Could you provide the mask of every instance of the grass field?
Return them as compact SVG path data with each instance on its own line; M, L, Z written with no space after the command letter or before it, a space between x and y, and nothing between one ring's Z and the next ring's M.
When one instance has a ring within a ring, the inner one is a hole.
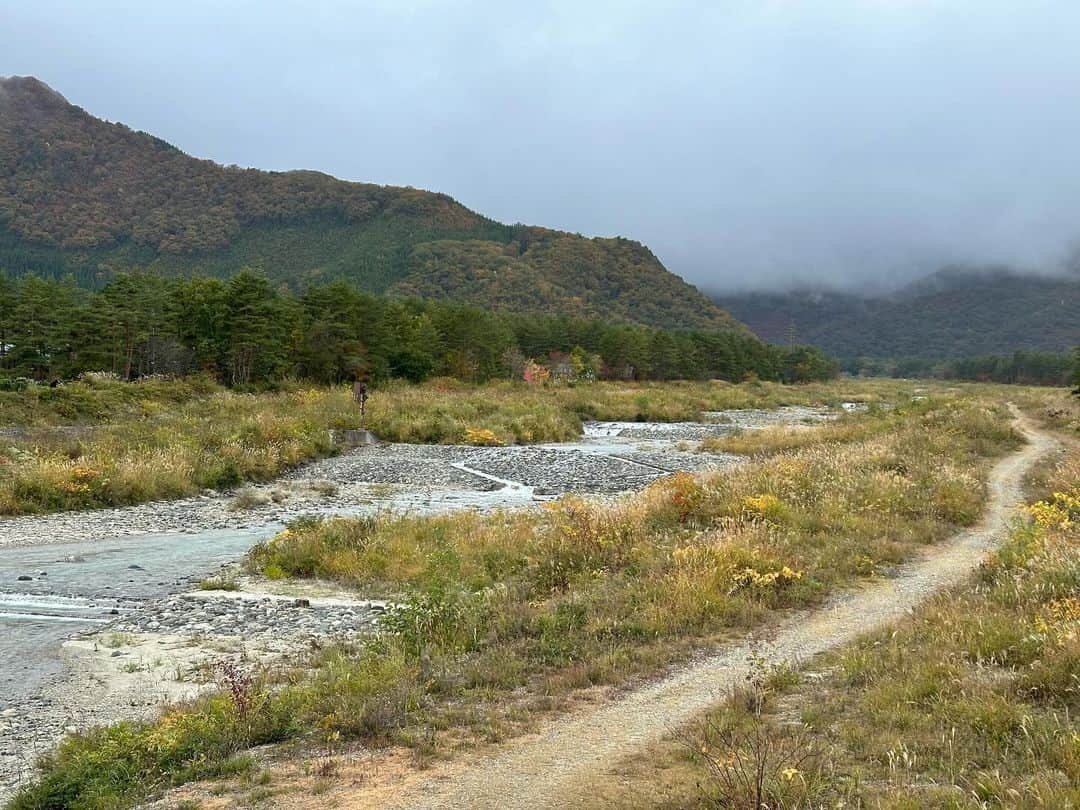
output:
M890 402L909 394L921 385L909 382L851 380L795 385L761 382L733 384L723 382L619 383L595 383L555 386L531 386L510 382L471 386L449 380L436 380L420 386L393 384L374 393L369 404L369 427L386 441L441 443L468 443L470 430L490 431L500 444L567 441L580 435L582 421L696 421L703 412L745 408L774 408L785 405L837 405L843 401Z
M300 463L333 453L329 430L359 426L359 415L347 388L291 389L256 394L234 393L202 379L126 383L92 377L55 388L34 385L24 391L0 393L0 451L0 516L108 507L187 496L206 488L229 489L247 481L265 481ZM571 440L580 435L582 419L674 421L699 419L701 411L743 407L773 407L783 404L828 404L850 399L873 402L899 397L914 385L854 381L796 386L762 383L596 384L538 387L507 383L470 386L445 379L422 385L393 384L373 392L368 405L368 427L386 441L418 443L506 444Z
M267 481L295 465L334 452L329 429L356 426L360 419L345 391L298 390L256 395L232 393L209 384L194 382L127 384L106 382L69 385L52 394L19 392L20 396L53 397L34 406L36 426L10 437L0 436L0 514L9 515L109 507L192 495L205 488L229 489L245 481ZM24 404L13 405L9 395L5 413L22 413Z
M241 685L190 705L168 708L160 720L145 724L122 724L68 739L43 768L41 778L14 800L16 809L58 806L111 807L129 805L168 785L235 771L246 747L286 739L319 747L351 740L412 748L422 758L515 735L589 686L626 684L661 671L695 652L713 648L733 633L764 624L779 610L816 605L836 589L884 572L922 547L978 520L987 464L1018 443L1000 399L983 392L933 396L853 419L852 425L884 420L888 427L848 441L824 441L759 459L724 474L672 476L639 493L611 503L564 498L540 512L300 521L251 555L250 567L273 578L318 576L367 595L390 597L402 605L387 616L381 636L361 647L334 647L316 653L309 669L275 681L256 671Z
M57 386L32 385L21 391L0 391L0 427L43 428L58 426L89 425L143 418L151 413L209 396L221 390L217 384L206 378L196 377L178 380L149 380L136 383L122 383L107 376L86 375L82 380Z

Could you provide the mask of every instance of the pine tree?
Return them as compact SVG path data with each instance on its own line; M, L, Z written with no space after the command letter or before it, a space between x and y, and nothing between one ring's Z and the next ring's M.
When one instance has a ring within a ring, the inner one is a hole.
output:
M15 310L17 299L15 284L5 271L0 271L0 372L8 367L7 359L10 347L9 343L15 320Z
M245 269L230 281L226 289L225 357L230 385L245 385L270 381L281 377L287 365L286 351L289 332L288 307L265 278Z

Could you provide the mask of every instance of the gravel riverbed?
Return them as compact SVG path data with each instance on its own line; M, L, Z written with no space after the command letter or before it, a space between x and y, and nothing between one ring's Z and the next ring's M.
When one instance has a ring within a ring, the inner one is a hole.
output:
M783 423L804 424L831 418L838 412L814 408L787 408L776 411L733 411L707 415L701 423L591 423L578 442L556 445L481 448L382 444L350 450L291 471L277 481L229 493L206 492L196 497L108 510L0 519L0 684L7 694L0 694L0 801L28 776L34 757L50 748L63 733L119 719L145 717L166 701L185 699L214 684L213 667L222 660L285 662L330 641L370 633L387 607L384 603L295 591L291 583L275 583L280 593L247 582L240 592L194 590L198 579L214 574L289 521L303 515L361 514L382 511L426 513L458 509L530 508L538 502L569 492L605 496L640 489L658 478L680 471L698 471L736 463L736 457L693 452L698 441L709 436Z
M110 624L111 632L166 633L192 638L241 636L247 639L281 640L285 636L301 643L323 639L337 635L349 635L372 630L378 619L387 609L387 603L378 601L333 601L266 593L215 592L207 591L174 595L144 602L137 611L130 612Z

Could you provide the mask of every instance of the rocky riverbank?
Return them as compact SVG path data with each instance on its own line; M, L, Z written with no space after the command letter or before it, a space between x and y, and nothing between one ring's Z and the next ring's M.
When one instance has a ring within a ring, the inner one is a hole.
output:
M733 464L735 457L694 452L698 440L739 429L820 421L836 413L825 409L789 408L778 411L737 411L710 415L708 422L671 424L601 423L588 425L581 441L564 445L483 448L385 444L354 449L295 470L277 481L229 493L208 492L194 498L110 510L2 519L0 528L0 595L14 604L6 613L0 604L0 621L8 621L0 652L20 658L19 682L42 684L0 704L0 798L28 773L35 755L50 748L63 733L119 719L144 717L164 702L186 699L215 684L221 662L294 663L314 647L372 632L387 605L276 582L276 592L227 570L217 577L242 590L195 591L196 581L301 514L352 514L386 510L423 512L522 507L568 492L605 495L640 489L660 476ZM60 645L68 626L82 633Z
M231 565L220 576L221 581L243 590L198 590L141 600L122 600L95 608L112 620L67 640L60 651L61 672L49 679L41 690L0 710L0 800L31 774L34 759L52 748L61 734L85 731L103 723L147 717L165 703L187 700L220 684L226 665L243 672L254 668L303 666L307 655L327 644L356 639L377 629L378 618L389 608L386 602L356 599L307 584L286 583L280 593L241 577Z
M110 625L110 633L164 633L197 640L209 637L242 637L248 640L259 640L271 646L283 641L305 647L306 643L339 635L351 635L372 630L387 607L386 602L292 596L269 592L215 591L208 590L174 595L146 601L136 610L127 613Z

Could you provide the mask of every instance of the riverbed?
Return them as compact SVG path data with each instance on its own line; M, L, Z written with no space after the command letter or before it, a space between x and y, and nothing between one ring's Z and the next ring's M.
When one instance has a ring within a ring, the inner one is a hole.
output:
M640 489L658 478L682 471L701 471L738 463L736 456L695 452L700 439L778 424L809 424L834 417L840 411L794 406L773 411L733 411L705 414L698 423L588 423L580 439L571 443L505 447L432 446L388 444L359 448L299 468L273 483L230 493L207 492L194 498L117 509L0 519L0 799L27 773L31 760L64 732L126 716L143 716L164 700L192 695L201 686L183 676L183 667L196 667L198 645L215 644L215 654L234 654L268 660L318 640L370 631L385 606L302 594L199 592L196 584L237 562L252 545L271 536L300 516L357 515L379 512L426 513L463 509L527 508L567 493L606 497Z

